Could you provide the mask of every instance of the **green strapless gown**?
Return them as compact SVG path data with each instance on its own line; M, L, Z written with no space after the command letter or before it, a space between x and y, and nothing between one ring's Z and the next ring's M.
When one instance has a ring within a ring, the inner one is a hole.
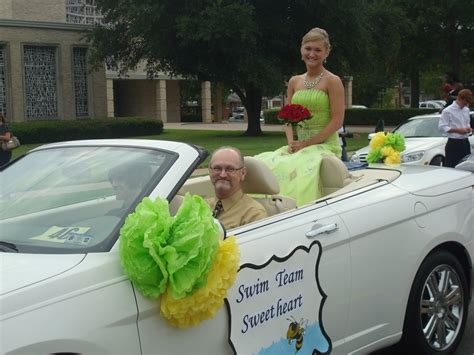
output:
M332 155L341 156L341 149L338 138L337 131L323 143L309 146L293 154L288 153L288 146L284 146L272 152L264 152L254 157L262 161L272 170L280 185L280 194L295 199L298 206L306 204L319 198L321 195L319 176L319 171L323 155ZM308 108L311 112L313 117L303 122L297 127L298 139L302 140L306 140L317 134L329 123L330 119L329 97L324 91L312 89L307 89L295 92L292 98L292 103L296 104L300 104Z

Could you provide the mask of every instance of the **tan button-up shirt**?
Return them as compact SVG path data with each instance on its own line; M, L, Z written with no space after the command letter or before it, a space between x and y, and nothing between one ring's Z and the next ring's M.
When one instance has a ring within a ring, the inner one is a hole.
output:
M221 213L219 214L218 219L224 226L226 230L250 223L258 220L267 217L267 213L264 207L259 203L239 190L237 193L226 199L222 199L223 209ZM207 201L212 210L219 199L215 198L209 198Z

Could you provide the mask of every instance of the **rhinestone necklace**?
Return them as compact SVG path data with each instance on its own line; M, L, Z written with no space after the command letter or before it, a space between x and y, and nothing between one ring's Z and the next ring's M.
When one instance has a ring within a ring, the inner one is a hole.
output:
M316 79L315 81L311 81L307 80L307 73L304 74L304 84L307 89L311 89L315 87L319 84L323 77L324 71L325 70L323 70Z

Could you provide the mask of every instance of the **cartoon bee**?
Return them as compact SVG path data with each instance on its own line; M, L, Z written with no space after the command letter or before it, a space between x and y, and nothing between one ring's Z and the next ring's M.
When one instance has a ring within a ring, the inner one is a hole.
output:
M295 346L296 352L295 350L295 354L300 350L303 344L303 336L305 332L305 328L307 324L308 321L303 319L298 323L292 316L291 318L293 319L286 319L291 322L290 323L287 331L287 335L288 343L291 344L293 340L296 340Z

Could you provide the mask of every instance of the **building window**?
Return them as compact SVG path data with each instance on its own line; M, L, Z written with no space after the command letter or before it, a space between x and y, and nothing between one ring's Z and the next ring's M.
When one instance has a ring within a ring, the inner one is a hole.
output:
M56 48L48 46L24 46L24 75L25 89L26 111L26 117L29 119L54 118L58 118L57 77Z
M102 17L100 13L97 9L95 0L66 0L66 22L71 23L92 25L102 23Z
M73 48L73 67L74 83L75 103L76 117L85 117L89 116L88 88L87 75L87 48Z
M6 87L6 55L6 51L4 46L0 46L0 114L1 114L6 117L7 116L7 112L6 110L7 106Z

